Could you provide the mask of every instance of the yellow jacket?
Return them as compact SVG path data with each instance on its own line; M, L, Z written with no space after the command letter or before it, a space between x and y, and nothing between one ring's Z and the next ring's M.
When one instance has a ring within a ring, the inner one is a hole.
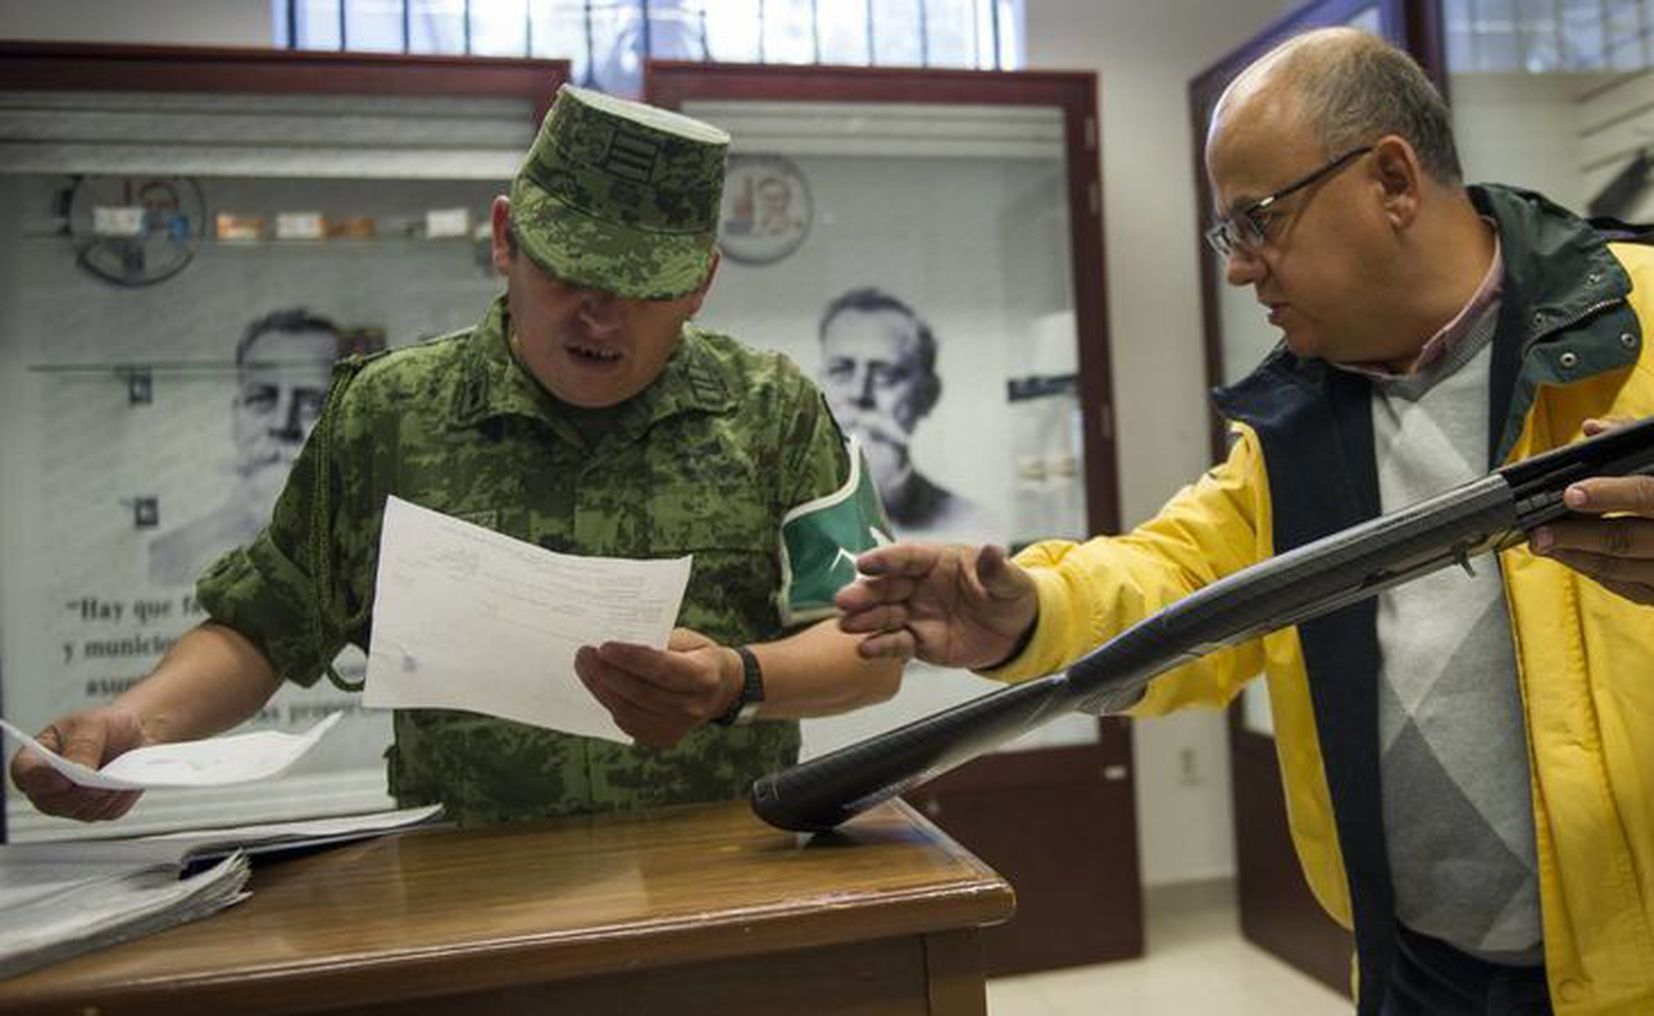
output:
M1547 973L1558 1014L1654 1013L1654 610L1628 601L1522 546L1500 555L1527 718ZM1377 512L1376 496L1326 499L1341 463L1359 460L1361 433L1326 438L1323 431L1358 432L1368 404L1364 380L1277 352L1257 374L1218 398L1237 436L1227 459L1175 496L1157 516L1124 536L1036 544L1017 557L1037 582L1039 623L1027 650L991 676L1014 680L1054 671L1148 614L1227 574ZM1475 188L1472 195L1500 224L1507 275L1490 410L1501 438L1492 462L1512 462L1578 439L1586 417L1654 415L1654 356L1640 339L1643 322L1654 320L1654 248L1595 242L1581 264L1558 265L1555 253L1535 254L1532 238L1577 222L1536 196L1501 188ZM1364 832L1378 802L1342 773L1370 762L1348 759L1349 744L1323 745L1323 730L1356 730L1341 742L1371 736L1375 777L1377 731L1328 720L1357 687L1364 638L1373 640L1369 613L1353 612L1345 627L1315 634L1309 622L1219 652L1156 678L1132 714L1147 717L1191 705L1223 705L1260 672L1268 683L1291 832L1303 870L1318 901L1337 921L1356 932L1360 967L1370 972L1386 961L1388 869ZM1368 907L1352 906L1352 871L1366 870ZM1305 652L1310 639L1330 637L1334 652ZM1365 870L1346 863L1354 849L1368 854ZM1360 1008L1371 1012L1378 1000L1363 991ZM1319 719L1312 684L1324 689ZM1345 479L1359 492L1362 468Z

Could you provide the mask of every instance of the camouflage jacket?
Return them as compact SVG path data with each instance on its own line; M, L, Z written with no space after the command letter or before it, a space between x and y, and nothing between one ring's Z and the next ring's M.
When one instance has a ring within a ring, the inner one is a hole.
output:
M197 592L210 617L250 637L287 681L314 684L346 641L367 647L382 510L389 494L561 552L628 557L694 557L680 622L726 644L767 640L783 634L778 594L789 567L780 548L781 523L791 509L834 493L852 469L841 435L818 391L789 360L689 326L658 381L617 410L592 448L586 446L563 408L509 354L503 297L474 330L340 364L321 420L301 454L267 528L250 545L225 555L202 577ZM800 736L795 722L699 728L667 752L588 739L477 714L439 710L398 710L387 760L391 792L404 804L442 801L461 822L481 822L738 797L753 778L795 760ZM483 659L473 679L488 680Z

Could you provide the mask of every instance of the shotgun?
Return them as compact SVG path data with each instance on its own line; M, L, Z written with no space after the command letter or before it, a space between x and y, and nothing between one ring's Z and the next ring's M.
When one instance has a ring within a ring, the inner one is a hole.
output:
M750 795L754 812L772 826L802 832L830 830L857 814L1064 714L1075 710L1098 714L1130 707L1154 676L1215 650L1326 614L1391 587L1454 564L1471 571L1471 559L1516 545L1534 528L1569 513L1562 496L1569 484L1594 476L1654 475L1654 416L1519 462L1415 504L1327 536L1226 576L1135 624L1057 674L1009 686L754 781Z

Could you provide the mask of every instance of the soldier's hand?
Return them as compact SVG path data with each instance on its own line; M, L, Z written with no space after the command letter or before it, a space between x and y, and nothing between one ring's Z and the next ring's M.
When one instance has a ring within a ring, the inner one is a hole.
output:
M1641 604L1654 604L1654 476L1595 477L1570 485L1563 499L1574 515L1536 529L1529 542L1533 552L1556 560L1584 574L1611 591ZM1584 427L1587 436L1594 436L1626 421L1587 420Z
M23 748L12 759L10 771L13 782L43 813L85 821L109 820L122 816L135 804L142 791L112 791L79 786L55 770L30 749ZM35 737L43 746L69 760L97 770L118 755L148 743L139 719L129 712L107 707L76 713L53 722Z
M834 601L843 613L838 624L845 633L864 635L858 650L866 657L917 658L934 664L979 669L1002 663L1016 649L1036 621L1039 600L1032 578L997 546L932 545L899 543L868 551L857 558L858 580L840 590Z
M590 692L607 708L620 728L641 743L656 748L670 748L689 731L724 713L739 694L743 683L741 661L736 652L688 628L674 629L665 650L629 643L609 642L580 648L575 655L575 671Z

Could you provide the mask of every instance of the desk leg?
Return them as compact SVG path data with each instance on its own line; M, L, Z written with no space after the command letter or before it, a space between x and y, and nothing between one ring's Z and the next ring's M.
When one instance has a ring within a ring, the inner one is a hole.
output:
M973 929L937 933L923 936L929 1011L934 1016L986 1016L985 981L979 932Z

